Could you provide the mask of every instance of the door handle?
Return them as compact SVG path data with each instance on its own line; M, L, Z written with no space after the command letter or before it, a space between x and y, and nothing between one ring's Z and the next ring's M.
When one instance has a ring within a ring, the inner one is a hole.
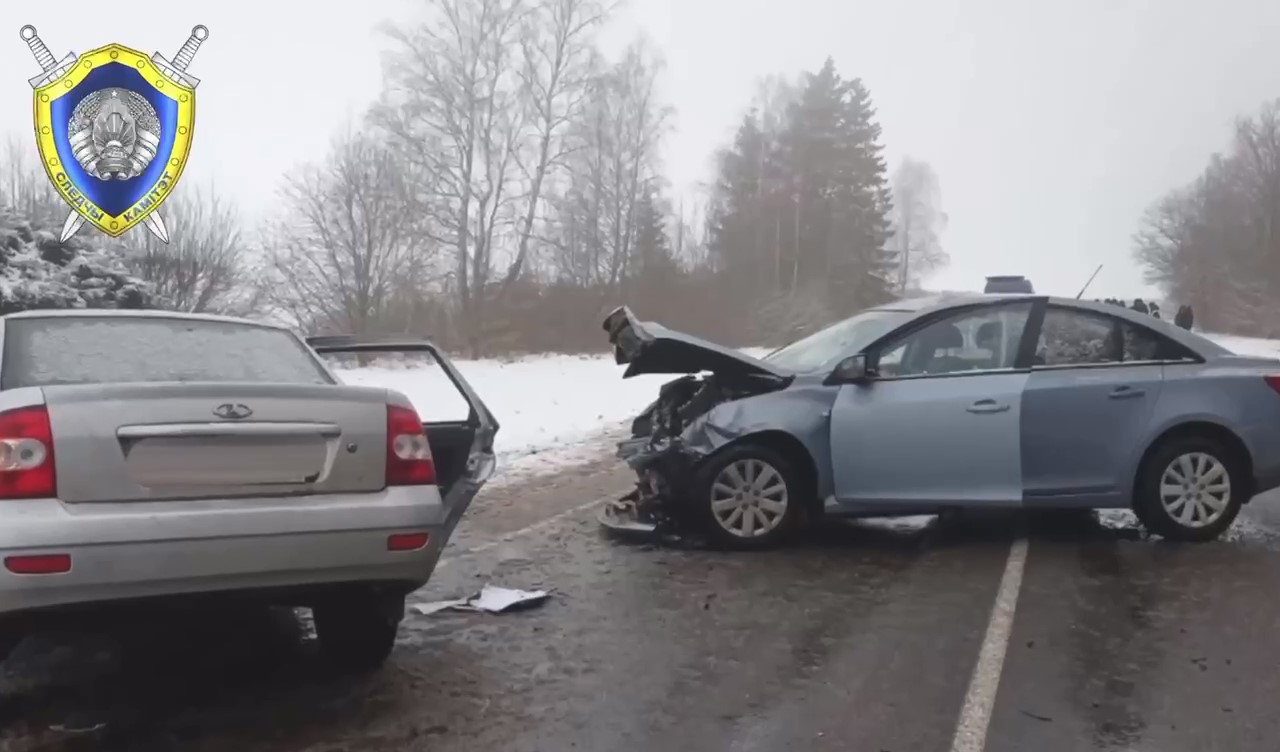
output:
M1008 404L1000 404L990 399L983 399L975 402L966 408L968 412L978 414L984 414L1005 412L1011 408Z
M1108 395L1110 399L1129 399L1141 397L1145 395L1146 389L1136 389L1126 385L1117 387Z

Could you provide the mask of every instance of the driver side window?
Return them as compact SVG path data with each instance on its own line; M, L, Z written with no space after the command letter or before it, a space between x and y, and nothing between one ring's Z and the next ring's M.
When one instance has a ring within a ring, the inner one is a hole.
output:
M970 371L988 371L1014 368L1017 352L1031 307L1030 302L985 307L960 313L931 323L889 344L880 352L876 365L880 378L909 377L954 374Z

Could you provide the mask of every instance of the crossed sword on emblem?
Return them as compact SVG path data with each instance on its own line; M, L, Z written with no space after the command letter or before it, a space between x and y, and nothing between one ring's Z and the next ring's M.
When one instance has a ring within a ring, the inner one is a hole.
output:
M42 70L40 74L28 80L33 89L38 89L60 78L73 68L78 58L75 53L68 53L59 61L39 37L35 26L25 25L20 29L20 38L25 41ZM197 25L171 62L158 51L152 55L152 61L164 74L190 88L195 90L200 80L186 72L200 45L210 34L204 25ZM169 240L169 234L159 210L155 210L144 216L143 223L159 240L167 244ZM60 241L64 243L80 230L87 219L73 208L65 220Z

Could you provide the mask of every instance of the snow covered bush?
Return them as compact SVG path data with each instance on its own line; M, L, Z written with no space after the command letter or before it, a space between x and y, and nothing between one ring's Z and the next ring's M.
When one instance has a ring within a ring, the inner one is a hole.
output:
M64 244L59 241L59 232L6 207L0 207L0 315L31 309L86 308L108 308L135 309L157 307L149 286L126 270L118 251L112 250L109 244L97 241L98 234L86 227Z

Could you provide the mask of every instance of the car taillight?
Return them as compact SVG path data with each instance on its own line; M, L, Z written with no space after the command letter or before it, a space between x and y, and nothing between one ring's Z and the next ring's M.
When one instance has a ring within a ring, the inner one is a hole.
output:
M421 420L414 409L391 405L387 405L387 433L386 482L387 486L430 485L437 481L432 455Z
M56 496L56 477L52 430L46 406L33 406L0 412L0 499L46 498Z
M1280 375L1270 375L1264 376L1264 380L1272 389L1278 393L1280 393Z

